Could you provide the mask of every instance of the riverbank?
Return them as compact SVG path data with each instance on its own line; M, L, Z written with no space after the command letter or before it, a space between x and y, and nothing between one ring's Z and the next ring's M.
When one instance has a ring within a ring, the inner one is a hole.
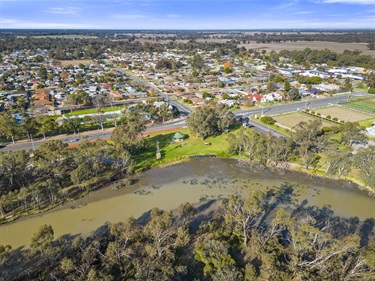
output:
M163 168L184 163L191 160L189 157L200 155L215 155L219 158L235 159L251 163L247 158L231 155L227 153L228 149L227 134L223 135L210 137L203 141L199 137L192 135L191 136L187 128L178 130L188 137L180 142L176 142L172 141L172 137L177 130L175 129L152 134L145 137L145 145L143 151L134 156L136 164L135 170L136 174L130 177L130 181L137 182L136 178L143 174L141 172L154 168ZM33 210L33 214L28 214L20 216L15 216L3 222L2 224L7 224L14 220L18 221L24 218L39 216L45 213L66 208L77 208L82 205L102 199L117 196L116 194L122 194L123 189L131 192L140 187L136 185L126 186L116 191L115 195L112 190L119 186L116 184L124 179L113 182L112 178L108 178L103 185L103 187L94 186L84 192L79 193L75 198L65 198L63 202L56 205L51 208L39 210L37 209ZM320 177L324 179L342 180L351 183L355 183L357 189L367 193L367 195L373 198L375 197L375 192L370 188L362 184L359 180L351 178L344 178L340 179L324 176L321 170L308 171L303 167L296 163L288 163L288 169L298 171L307 174L313 178ZM285 169L277 167L271 164L268 168L273 169L280 173L284 173ZM156 158L157 143L160 145L161 159Z
M275 194L282 193L282 201L291 206L297 206L313 212L324 209L333 215L348 218L358 217L361 221L375 217L373 210L374 199L369 197L365 192L359 190L356 185L348 182L312 176L305 173L292 170L283 170L269 167L253 166L249 161L242 159L208 158L199 158L180 164L162 168L158 167L133 175L134 185L115 190L115 183L106 186L99 190L90 193L83 198L65 204L45 213L33 216L24 217L10 224L2 225L0 231L0 244L9 244L15 247L29 244L33 233L43 224L51 224L55 232L55 238L65 235L73 237L79 234L85 236L91 235L107 222L117 223L124 220L130 216L143 219L147 217L151 209L156 208L171 210L178 208L180 204L188 202L193 204L222 200L233 194L245 198L254 191L270 192Z
M109 183L100 188L88 193L84 196L80 198L60 204L43 212L20 217L16 220L2 224L7 225L19 222L44 215L68 209L76 209L83 208L91 203L133 193L139 189L150 184L139 180L147 173L152 173L156 175L159 173L151 171L161 171L166 168L177 166L193 161L191 158L185 157L185 158L162 163L157 166L147 169L129 176L129 180L134 183L121 189L116 188L118 181ZM354 181L352 180L333 178L311 173L305 170L302 166L295 163L289 163L288 167L284 168L272 166L264 166L252 165L251 161L245 158L235 157L228 157L222 158L218 157L216 160L224 160L235 161L239 163L238 166L246 166L246 169L255 171L259 173L263 171L269 173L275 174L283 177L288 174L292 177L296 177L296 173L301 175L298 178L302 175L308 176L310 181L316 184L321 184L326 181L336 182L336 185L331 184L332 187L337 189L344 187L349 191L375 198L375 193ZM179 176L175 174L171 174L161 180L168 180L172 182L177 180ZM215 157L211 160L215 162Z

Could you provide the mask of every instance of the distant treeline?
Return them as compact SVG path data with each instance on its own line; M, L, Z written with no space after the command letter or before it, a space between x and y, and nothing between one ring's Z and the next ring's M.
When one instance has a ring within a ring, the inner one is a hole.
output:
M245 56L251 53L260 53L256 50L246 50L245 47L239 47L239 44L246 42L251 37L241 36L237 33L229 33L216 36L235 37L237 38L220 43L216 42L199 42L195 40L190 40L186 43L181 41L171 40L164 43L156 42L143 42L137 41L135 36L126 40L111 40L107 38L96 37L88 38L48 37L5 37L0 40L0 53L7 53L22 50L47 50L50 58L61 60L84 59L99 59L110 49L112 53L163 52L167 49L176 49L180 50L187 55L194 55L198 49L207 52L216 51L215 55L219 58L223 55L241 55ZM327 49L323 50L312 50L308 48L302 51L291 51L287 50L279 52L279 56L287 57L298 63L310 62L313 63L325 63L335 66L345 66L350 65L359 66L367 68L375 68L375 60L370 56L362 55L360 51L344 51L341 55L335 52ZM356 36L361 37L366 43L365 37L374 41L374 33L368 31L367 33L339 34L322 34L326 39L331 38L346 38L345 35L352 39ZM272 35L263 33L261 34L255 34L251 41L255 38L260 38L261 42L275 42L276 38L280 38L285 35L275 34ZM191 36L203 37L209 35L204 33L183 33L180 35L176 33L176 37L181 36ZM305 36L319 36L319 34L311 35L300 34L300 37L294 34L287 34L284 36L290 36L294 38L301 38ZM271 59L277 59L275 52L271 52ZM161 38L163 37L157 36L153 38ZM349 38L346 42L351 42Z
M213 38L217 39L238 40L242 42L255 41L259 43L285 42L290 41L324 41L346 43L367 43L375 41L375 34L374 30L335 30L331 31L327 30L302 30L298 31L294 30L280 30L276 31L270 30L257 31L251 30L195 30L20 30L5 30L0 31L0 37L33 36L94 36L100 38L137 40L143 38L156 41L163 40L186 40L209 39Z

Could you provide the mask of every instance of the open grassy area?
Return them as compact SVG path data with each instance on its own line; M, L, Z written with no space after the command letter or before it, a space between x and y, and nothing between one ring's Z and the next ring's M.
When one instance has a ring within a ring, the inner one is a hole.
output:
M356 101L350 102L345 104L346 107L357 109L373 113L375 113L375 99L370 99L361 101Z
M371 127L374 122L375 124L375 118L371 119L369 119L362 121L359 122L360 125L367 128L367 127Z
M315 120L315 118L310 116L305 115L301 113L289 113L291 114L286 114L277 116L273 116L273 119L275 119L277 123L278 123L288 128L292 128L302 121L305 122ZM335 124L323 121L322 124L322 126L328 126L326 127L332 126Z
M320 113L324 116L330 115L333 118L339 118L337 119L342 120L345 122L356 122L368 119L372 117L372 115L349 109L344 107L334 106L333 107L329 107L315 110L316 113Z
M188 138L181 142L172 143L172 137L176 132L167 132L169 133L151 135L145 139L145 147L143 151L135 156L136 170L142 170L145 168L171 161L183 159L195 155L214 154L218 156L229 156L225 153L228 149L228 144L226 140L228 134L210 137L204 140L202 140L197 136L192 135L188 129L181 129L177 131L188 135ZM159 142L160 150L163 158L159 160L156 159L156 143ZM210 145L206 145L205 143L211 143Z
M249 42L251 43L241 44L240 43L239 48L243 46L248 49L262 50L263 49L269 51L274 50L278 52L282 50L304 50L305 48L309 48L313 50L321 50L328 49L342 54L345 50L349 50L353 51L356 50L360 50L362 54L367 55L371 55L369 56L375 57L375 53L367 48L367 43L343 43L320 41L301 41L293 42L257 43L254 41Z
M65 116L75 116L89 114L97 113L98 109L96 108L89 108L91 109L86 109L76 110L65 114ZM121 110L126 108L123 106L116 106L114 107L105 107L100 109L104 112L109 112Z
M87 66L89 66L92 62L92 60L61 60L62 67L63 66L75 65L77 66L81 63Z

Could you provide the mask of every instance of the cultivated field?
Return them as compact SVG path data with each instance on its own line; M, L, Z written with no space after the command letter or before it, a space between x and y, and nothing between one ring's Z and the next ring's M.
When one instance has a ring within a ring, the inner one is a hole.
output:
M274 50L278 52L282 50L303 50L307 48L319 50L329 49L338 53L342 53L346 50L352 51L357 50L361 51L365 55L369 55L375 57L375 51L367 49L367 43L340 43L336 42L314 41L281 42L279 43L256 43L254 40L249 43L243 44L239 44L239 48L243 46L247 49L264 50L262 49L269 51ZM136 34L137 36L141 36L141 38L136 40L142 42L140 43L148 42L152 43L155 42L157 35L149 34ZM196 42L209 42L224 43L231 40L228 39L212 38L206 38L202 39L197 39ZM157 42L162 43L167 43L176 37L172 34L162 34L165 39L161 39ZM186 43L190 40L176 40L176 42ZM225 35L223 34L214 34L217 35Z
M339 118L337 119L342 120L345 122L356 122L372 118L372 117L374 117L369 114L364 113L342 107L334 106L335 107L330 107L314 110L316 113L320 113L324 116L330 115L333 118Z
M68 35L41 35L31 36L29 37L38 38L59 38L76 39L91 39L98 38L97 36L81 35L70 34ZM23 39L28 37L26 36L15 36L18 38L22 38Z
M290 114L283 115L277 116L273 116L273 119L275 119L277 123L278 123L286 127L291 129L299 123L303 121L306 122L316 120L316 118L305 115L301 113L292 113ZM323 121L322 124L322 126L326 126L327 127L332 126L335 124Z
M283 50L303 50L306 48L321 50L328 49L340 53L344 52L346 50L352 51L357 50L361 51L365 55L370 55L375 57L375 51L367 49L367 43L340 43L334 42L312 41L299 41L295 42L291 42L271 43L260 43L252 42L249 44L242 44L238 46L244 46L248 49L264 49L268 51L274 50L277 52Z
M87 66L91 64L92 62L92 60L62 60L61 62L62 66L67 66L71 65L76 66L74 65L78 66L81 63Z
M346 103L345 106L352 108L361 110L369 112L375 113L375 99L369 99L367 100L359 101L349 102L351 103Z

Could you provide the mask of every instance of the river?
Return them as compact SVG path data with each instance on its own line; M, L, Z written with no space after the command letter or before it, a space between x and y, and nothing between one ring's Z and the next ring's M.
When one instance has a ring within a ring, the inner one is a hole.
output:
M357 217L362 221L368 218L375 218L375 199L368 196L365 192L359 191L355 185L349 182L326 179L315 177L299 172L288 171L284 173L278 173L267 170L253 170L246 162L233 159L214 159L198 159L185 163L164 168L155 168L136 176L137 182L131 188L114 191L109 188L93 193L86 198L76 201L73 206L51 211L41 215L22 219L13 223L0 227L0 244L10 244L14 248L30 245L32 235L43 224L51 224L55 232L55 238L65 235L90 235L99 227L108 222L119 222L130 216L138 217L155 207L166 209L174 209L184 202L199 203L207 200L224 198L231 194L236 194L244 197L252 191L259 190L279 189L285 185L293 188L293 200L295 204L304 201L309 206L326 207L334 211L334 215L345 217Z

